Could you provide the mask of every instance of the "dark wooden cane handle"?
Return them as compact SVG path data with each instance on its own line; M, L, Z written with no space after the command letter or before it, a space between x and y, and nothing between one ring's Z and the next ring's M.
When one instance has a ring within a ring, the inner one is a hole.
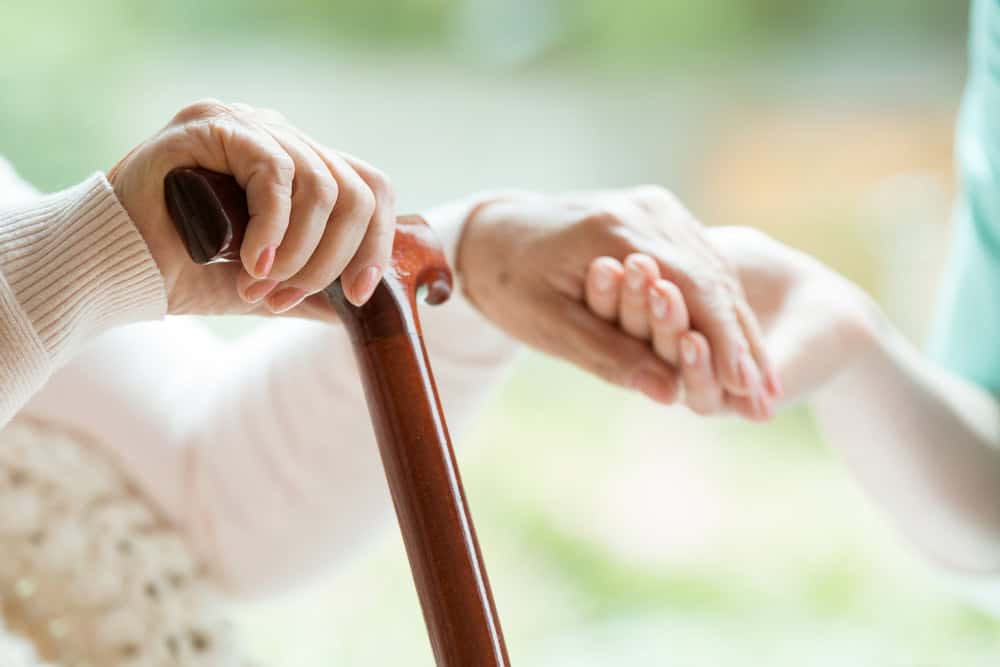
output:
M427 354L423 343L416 305L419 296L431 304L443 302L451 292L451 271L430 229L419 216L400 216L393 247L392 265L367 303L359 308L347 302L338 280L324 291L350 334L382 460L437 665L441 667L509 667L507 651ZM168 210L194 262L238 261L243 233L249 217L244 193L231 177L200 169L183 169L171 171L164 184Z

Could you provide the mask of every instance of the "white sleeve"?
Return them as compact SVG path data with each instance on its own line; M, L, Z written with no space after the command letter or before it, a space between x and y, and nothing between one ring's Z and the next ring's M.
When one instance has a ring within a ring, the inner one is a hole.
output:
M29 411L70 421L109 447L135 481L167 515L189 535L197 549L229 589L251 594L275 589L322 570L390 516L389 497L352 352L345 332L337 326L277 318L232 344L226 344L190 318L171 318L165 323L132 325L107 333L62 371L29 407ZM426 343L452 433L457 438L490 388L496 385L515 349L515 344L483 318L459 293L443 306L421 308ZM445 242L454 242L458 229L444 228Z
M41 196L14 176L8 165L0 160L0 427L7 423L58 367L70 360L84 343L116 325L161 317L167 306L162 278L146 245L103 174L96 173L79 185L57 193Z

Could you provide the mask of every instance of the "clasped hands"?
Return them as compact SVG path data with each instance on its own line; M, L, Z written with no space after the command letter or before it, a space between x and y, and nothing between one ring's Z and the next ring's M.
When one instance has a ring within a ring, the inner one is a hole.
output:
M845 357L870 340L871 307L859 290L816 261L747 228L704 228L671 193L656 185L628 189L548 195L525 193L482 197L467 209L456 264L462 295L506 333L542 351L563 358L615 384L635 389L662 403L682 402L699 414L733 412L755 420L769 419L779 401L801 397L835 373ZM317 293L340 276L348 298L357 305L367 300L388 264L394 228L395 198L391 182L381 171L359 159L316 143L276 112L208 100L184 108L163 130L128 153L107 176L146 242L165 280L169 313L227 314L268 313L330 319L330 308ZM238 264L201 267L190 262L163 206L162 179L171 169L192 165L232 174L247 193L250 219Z

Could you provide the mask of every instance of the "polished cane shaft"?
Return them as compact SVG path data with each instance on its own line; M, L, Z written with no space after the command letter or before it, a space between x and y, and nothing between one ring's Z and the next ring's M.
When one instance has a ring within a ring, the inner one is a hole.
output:
M438 667L497 667L510 665L502 632L421 332L416 307L418 292L425 293L429 304L444 302L451 290L451 275L441 251L425 223L414 215L398 219L391 266L367 303L357 308L346 300L338 279L325 292L351 338L385 472L435 658ZM237 261L242 235L248 219L245 196L233 178L200 169L181 169L171 172L164 183L168 209L190 254L196 262Z

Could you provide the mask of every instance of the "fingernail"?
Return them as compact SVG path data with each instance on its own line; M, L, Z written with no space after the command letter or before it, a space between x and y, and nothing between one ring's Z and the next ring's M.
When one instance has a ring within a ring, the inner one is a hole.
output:
M265 248L260 254L254 268L256 278L261 279L266 278L272 269L276 253L276 246L271 245Z
M355 305L360 305L366 302L370 297L376 288L381 275L379 269L373 265L365 269L357 276L352 285L352 289L355 299Z
M688 338L682 338L680 342L680 349L683 362L688 365L692 366L696 364L698 357L698 353L696 345Z
M633 377L630 383L632 388L639 391L655 401L668 404L672 401L672 388L671 383L664 378L662 374L652 370L647 369L638 371Z
M633 264L629 264L626 268L626 280L629 287L634 290L640 289L645 281L645 277L642 271L638 267Z
M298 305L307 295L305 291L299 288L293 287L286 287L272 294L268 299L268 307L275 313L282 313Z
M650 306L653 313L654 317L661 319L665 318L667 314L667 303L664 297L654 288L650 288L648 292L648 297L650 302Z
M278 282L273 280L262 280L251 283L245 290L243 299L252 304L258 303L263 299L274 289Z
M610 270L605 267L599 267L601 266L595 268L595 288L601 292L609 292L613 286L613 278Z

